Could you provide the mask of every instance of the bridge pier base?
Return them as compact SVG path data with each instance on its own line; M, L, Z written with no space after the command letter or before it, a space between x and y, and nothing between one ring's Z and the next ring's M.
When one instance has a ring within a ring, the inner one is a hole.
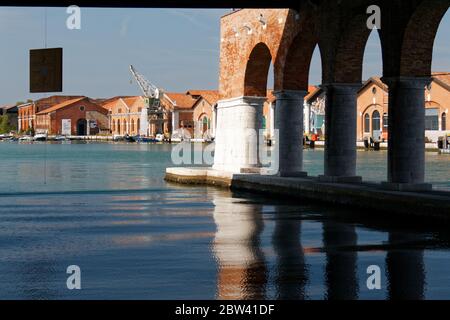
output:
M424 94L425 88L431 81L429 77L419 78L394 77L392 78L383 78L383 82L387 84L389 88L389 122L388 131L389 135L388 152L388 181L383 183L385 189L403 191L424 191L432 189L432 184L425 184L425 108L424 103L425 99Z
M323 85L326 95L325 126L326 130L325 134L326 138L325 144L324 175L318 177L320 181L327 182L358 183L362 181L362 177L356 176L356 162L357 154L356 145L357 101L357 92L362 84L348 84L335 83Z
M300 90L286 90L273 93L276 95L275 121L275 129L278 130L278 138L276 142L275 148L278 148L279 162L278 176L282 177L304 177L308 174L302 171L303 167L303 110L304 98L307 92Z
M245 97L241 97L219 101L217 108L217 128L215 140L215 152L213 169L233 173L258 173L261 167L261 163L259 157L259 147L263 142L259 130L262 128L263 108L266 97Z

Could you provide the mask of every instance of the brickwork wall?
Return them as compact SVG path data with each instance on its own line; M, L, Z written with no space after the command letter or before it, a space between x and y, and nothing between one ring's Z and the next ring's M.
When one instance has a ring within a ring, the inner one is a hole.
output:
M430 76L431 70L432 50L435 36L442 18L450 5L450 0L362 0L346 1L324 0L320 2L302 2L298 11L287 9L244 9L229 14L221 18L221 45L219 86L221 99L227 99L243 96L265 96L264 91L267 85L267 72L272 62L274 70L274 90L307 90L309 69L312 55L317 45L320 49L322 64L322 83L361 83L363 61L367 40L372 30L367 28L367 8L371 5L378 5L381 9L381 28L379 32L383 55L383 75L387 77L410 76Z

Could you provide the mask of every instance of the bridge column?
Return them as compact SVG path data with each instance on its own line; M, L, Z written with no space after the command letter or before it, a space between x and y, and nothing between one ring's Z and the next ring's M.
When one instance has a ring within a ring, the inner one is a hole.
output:
M395 78L383 78L383 82L387 84L389 89L388 152L388 182L382 184L389 190L408 191L423 191L432 189L431 184L425 184L425 96L425 87L430 83L431 79L427 77L422 78L393 77Z
M292 177L307 176L306 172L302 172L303 166L303 110L304 98L307 92L299 90L285 90L273 93L276 97L275 120L275 129L278 130L278 139L275 146L278 150L279 158L279 171L278 175L282 177Z
M357 153L356 148L357 122L357 92L361 87L360 83L352 84L333 83L323 85L326 94L325 117L325 137L326 135L325 149L324 175L319 177L320 181L333 182L345 182L354 183L361 182L362 178L356 175L356 163Z
M262 127L263 113L263 107L267 97L241 97L219 101L217 108L217 127L215 141L215 152L213 169L235 173L253 172L258 173L261 166L259 156L259 145L263 143L260 136L259 131Z

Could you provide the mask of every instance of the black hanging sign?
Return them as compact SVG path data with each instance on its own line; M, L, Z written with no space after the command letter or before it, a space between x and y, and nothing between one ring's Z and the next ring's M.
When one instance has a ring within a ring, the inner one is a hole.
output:
M36 49L30 50L30 93L59 92L63 92L62 77L63 68L62 63L63 48L50 48L48 49Z

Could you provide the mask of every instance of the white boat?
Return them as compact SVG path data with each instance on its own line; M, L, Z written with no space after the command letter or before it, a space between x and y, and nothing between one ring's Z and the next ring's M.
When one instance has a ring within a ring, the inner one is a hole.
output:
M19 141L32 141L33 139L33 137L29 136L23 136L19 138Z
M55 137L54 140L55 141L66 141L68 140L66 136L63 136L59 135Z
M47 134L36 134L33 138L34 141L46 141L47 139Z
M157 134L155 138L156 141L159 142L163 142L165 137L164 136L163 134Z
M124 136L120 135L114 135L113 137L113 141L122 141L124 140Z

